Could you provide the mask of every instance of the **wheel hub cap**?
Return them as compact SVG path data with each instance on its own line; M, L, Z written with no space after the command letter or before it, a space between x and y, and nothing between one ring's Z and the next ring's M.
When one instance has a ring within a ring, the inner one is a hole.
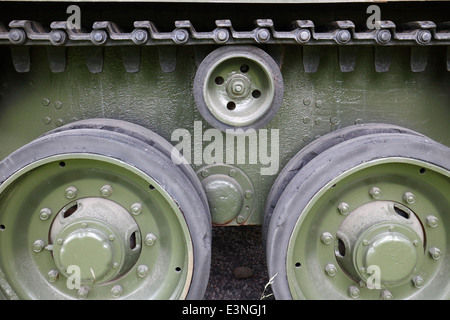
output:
M59 212L52 226L50 236L53 247L53 257L59 270L68 277L73 273L75 267L79 270L80 282L84 284L93 283L101 283L111 280L128 271L137 261L140 250L140 234L137 224L127 211L115 202L100 198L84 198L70 204Z
M390 201L377 201L360 206L352 211L342 223L337 232L336 258L343 269L356 281L372 279L374 275L381 283L376 283L382 287L390 287L400 285L409 280L419 268L424 255L424 235L420 221L413 212L403 205Z

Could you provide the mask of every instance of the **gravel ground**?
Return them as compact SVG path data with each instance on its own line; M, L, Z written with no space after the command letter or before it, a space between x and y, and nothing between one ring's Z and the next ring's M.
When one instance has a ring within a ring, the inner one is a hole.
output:
M264 289L269 280L267 270L264 250L263 250L261 226L242 226L240 227L214 227L212 235L212 250L211 269L209 283L204 298L206 300L260 300L262 294L271 294L270 285L265 292ZM239 273L235 274L238 270L246 272L250 271L251 268L251 275ZM273 300L273 296L269 296L266 300ZM240 279L241 275L246 278Z

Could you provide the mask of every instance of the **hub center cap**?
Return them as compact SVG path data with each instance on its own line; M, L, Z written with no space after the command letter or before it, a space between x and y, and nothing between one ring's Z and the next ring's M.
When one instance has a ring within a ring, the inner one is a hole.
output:
M62 209L54 219L50 234L50 239L53 244L53 258L57 267L66 277L73 276L73 272L78 272L80 283L84 284L103 283L116 278L130 270L139 257L141 238L137 223L128 211L113 201L101 198L84 198L71 203Z
M350 213L340 226L337 232L336 258L338 262L348 275L356 281L364 280L365 281L377 279L380 283L375 284L381 287L390 287L400 285L411 279L418 270L424 255L424 235L420 221L412 211L403 205L389 201L376 201L360 206Z

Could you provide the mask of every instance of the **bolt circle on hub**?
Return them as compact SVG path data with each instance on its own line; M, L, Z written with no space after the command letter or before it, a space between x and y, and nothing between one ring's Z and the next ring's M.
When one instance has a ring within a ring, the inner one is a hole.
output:
M0 295L12 299L131 299L168 299L201 298L206 288L210 257L208 247L210 232L209 214L190 180L171 160L145 142L127 134L117 132L122 128L132 128L123 124L102 129L84 128L84 122L75 129L62 127L39 138L10 155L0 167L2 177L8 177L0 186L0 221L3 228L0 237L0 270L4 277L0 284ZM202 234L201 239L190 234ZM166 181L163 186L157 181Z
M272 284L276 299L449 299L450 293L447 278L449 268L448 233L450 222L447 209L450 205L450 169L448 165L450 149L423 136L397 133L381 133L357 137L337 144L319 154L305 165L290 181L277 201L267 232L267 260L270 278L276 274L279 281ZM374 185L382 192L374 192ZM334 240L327 244L332 235Z

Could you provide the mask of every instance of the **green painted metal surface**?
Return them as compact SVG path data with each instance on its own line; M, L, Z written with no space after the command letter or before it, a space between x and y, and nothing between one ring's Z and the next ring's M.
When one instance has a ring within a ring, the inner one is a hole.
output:
M125 73L120 58L120 48L109 48L105 49L105 63L103 73L91 75L86 68L82 50L75 48L68 49L68 70L60 74L51 73L47 64L45 48L32 48L32 60L43 62L34 64L30 73L17 74L10 65L8 48L0 48L4 60L2 78L1 115L0 122L2 141L0 152L1 158L53 128L77 120L103 117L120 119L148 127L170 141L174 130L184 128L190 132L193 146L195 121L201 121L203 127L195 133L203 136L204 132L211 127L202 119L195 106L192 91L192 82L196 69L192 48L179 48L176 73L165 73L160 70L157 50L150 48L142 48L142 61L140 73ZM287 47L285 51L282 73L286 86L282 107L272 121L265 127L271 135L273 129L279 130L279 169L283 166L295 153L316 137L338 128L357 123L378 122L395 124L410 128L446 145L450 145L448 130L450 100L448 86L450 76L439 63L439 59L432 59L425 72L412 73L405 55L409 57L409 48L399 48L395 50L391 69L388 73L378 74L373 71L373 48L358 48L358 60L354 73L341 73L337 62L338 48L323 48L321 64L317 73L305 75L301 62L301 50L297 47ZM250 164L246 159L246 163L237 165L253 180L257 200L254 212L248 223L261 223L261 210L270 187L276 175L260 176L261 165ZM431 48L436 58L446 56L445 48ZM191 163L195 169L202 167L191 158ZM203 147L211 143L203 141ZM175 145L179 141L171 141Z

